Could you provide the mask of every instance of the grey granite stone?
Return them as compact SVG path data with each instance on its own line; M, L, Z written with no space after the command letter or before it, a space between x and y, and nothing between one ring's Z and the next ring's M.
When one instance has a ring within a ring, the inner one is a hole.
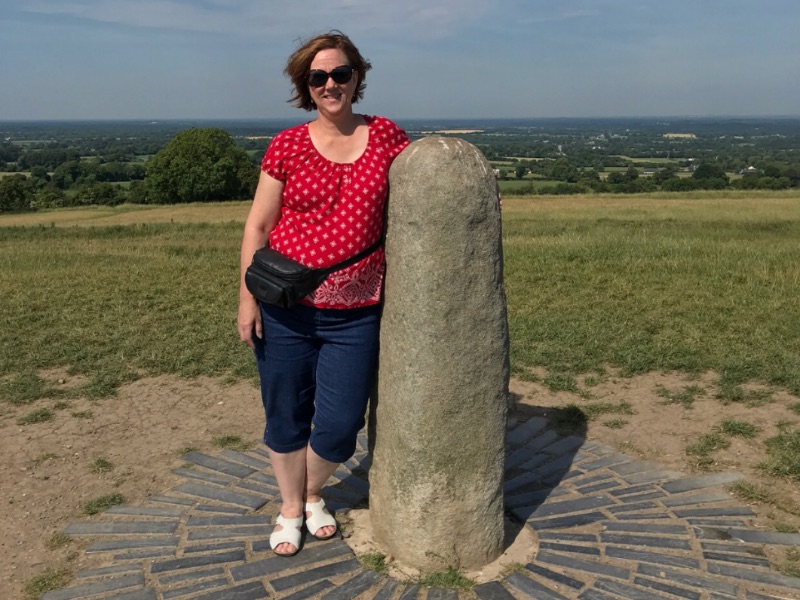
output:
M604 521L608 519L606 515L600 512L594 511L592 512L563 517L559 517L548 519L531 518L528 522L535 530L554 529L560 529L592 524L592 523ZM518 510L513 510L513 514L518 514Z
M179 538L171 536L170 537L144 538L129 538L110 540L102 540L91 543L86 550L87 554L106 552L112 552L121 550L164 547L175 548L178 544Z
M396 590L399 584L396 580L392 579L386 579L385 581L377 592L370 600L389 600L393 597Z
M566 586L576 590L582 589L585 585L585 583L581 581L560 573L553 571L542 566L532 563L530 563L524 566L529 571L538 577L548 580L559 586Z
M372 570L364 570L356 575L322 596L320 600L351 600L370 588L376 585L384 576Z
M514 572L506 578L506 583L510 586L529 597L538 600L569 600L567 597L524 575L518 572Z
M230 449L223 449L219 454L227 459L243 464L257 471L264 469L269 467L269 460L254 454L238 452Z
M564 556L547 551L537 553L536 560L537 564L543 562L549 564L555 565L576 571L597 575L602 575L624 579L629 578L629 571L628 569L607 564L603 562L597 562L583 559L579 559L573 556Z
M260 525L267 525L271 523L271 518L267 515L222 515L218 516L190 516L187 522L187 526L192 527L214 527L237 526Z
M245 542L233 541L235 542L225 542L210 544L203 544L184 546L183 551L184 555L187 555L199 553L209 553L227 550L241 549L245 550Z
M533 417L520 424L506 435L506 443L514 445L519 445L524 443L539 433L548 425L548 420L540 417Z
M327 590L335 587L331 581L324 579L282 598L282 600L304 600L318 597L318 594Z
M458 600L459 596L457 591L452 589L436 588L432 588L427 591L426 600Z
M631 462L631 458L621 454L611 454L592 461L581 463L580 467L588 471L592 471L600 469L604 469L612 466L619 465L624 463Z
M633 582L634 584L645 588L649 588L675 597L684 598L688 600L701 600L701 593L688 589L665 583L661 581L640 577L636 577Z
M601 542L607 544L616 544L628 546L642 546L654 548L691 550L692 546L687 539L661 536L647 536L631 535L608 533L601 533L600 538Z
M173 598L196 594L200 592L213 590L228 587L228 580L224 577L194 583L190 585L166 590L161 593L164 600L169 600Z
M268 537L272 531L272 526L260 525L258 526L251 526L204 528L194 529L188 532L187 536L187 540L192 541L205 541L209 540L251 537Z
M230 587L223 590L213 592L199 596L193 597L192 600L263 600L270 597L262 582L251 582L238 586Z
M603 591L610 592L628 600L664 600L664 596L659 593L654 593L646 589L626 583L601 579L594 583L594 588Z
M542 518L558 516L564 516L575 513L591 511L591 510L617 504L613 499L603 496L595 496L571 500L548 503L538 506L532 515L537 518Z
M539 548L543 550L549 550L564 553L568 553L588 555L599 556L600 554L600 549L592 546L583 546L571 544L565 544L554 542L540 542Z
M185 467L180 467L172 470L173 474L186 478L217 485L224 487L237 480L236 478L219 473L211 472L200 469Z
M767 568L770 568L770 562L763 558L738 554L723 553L717 552L703 552L703 556L706 560L715 561L728 562L738 564L756 566Z
M731 507L696 509L679 509L671 511L679 518L704 517L710 517L719 516L723 517L738 516L754 516L754 512L750 508L743 506L731 506Z
M420 586L415 584L410 584L399 594L398 600L417 600L420 590Z
M718 490L711 490L704 492L695 494L673 495L665 497L661 502L668 507L674 507L705 504L722 502L731 500L731 495L726 492Z
M75 574L76 579L86 579L100 577L117 574L126 574L141 573L142 569L141 565L129 564L123 564L117 565L87 569L79 572Z
M247 477L263 467L253 468L241 464L228 461L198 452L190 452L182 456L184 460L210 470L218 472L239 479Z
M163 575L158 577L159 584L166 586L182 583L192 580L198 580L212 577L217 578L225 573L225 568L216 566L214 567L187 571L169 575Z
M303 547L301 552L292 557L282 557L274 555L266 559L236 566L230 570L233 581L238 582L259 577L276 574L288 569L294 569L345 556L352 556L352 551L344 542L336 541L317 545L312 547Z
M124 535L145 535L172 534L176 532L178 527L178 521L163 521L155 522L143 521L141 522L78 522L69 524L64 531L65 535L74 536Z
M183 508L174 508L154 506L139 506L123 504L109 507L105 512L107 514L117 515L140 516L149 517L180 518L187 509Z
M772 586L787 590L800 590L800 578L786 576L768 571L751 569L737 565L730 565L722 563L709 562L707 572L741 580L750 581Z
M662 534L687 535L687 527L680 525L669 525L641 523L616 523L610 522L604 526L606 531L613 532L624 532L643 533Z
M666 569L662 566L656 566L644 564L637 565L637 573L658 579L663 579L666 581L679 584L692 589L701 590L706 590L736 596L738 588L736 584L717 578L705 577L697 574L679 570ZM690 567L686 565L677 565Z

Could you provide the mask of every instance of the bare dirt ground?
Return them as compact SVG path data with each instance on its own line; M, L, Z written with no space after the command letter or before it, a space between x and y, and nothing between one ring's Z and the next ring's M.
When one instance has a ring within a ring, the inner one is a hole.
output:
M249 442L258 443L263 425L263 414L257 389L246 382L227 387L215 379L202 378L187 380L172 377L144 378L121 389L116 397L100 401L74 400L56 410L54 421L20 426L16 420L34 408L55 408L55 401L40 400L32 407L0 404L0 501L2 505L2 536L0 540L0 599L24 598L24 584L49 569L80 570L83 559L83 542L74 541L58 546L55 537L69 522L88 519L82 508L87 501L108 494L120 493L128 503L140 503L149 495L162 493L179 482L170 471L182 464L181 455L188 448L214 452L213 439L234 434ZM582 386L583 393L552 392L538 383L512 381L511 389L519 403L519 414L552 414L552 407L593 402L628 402L636 414L603 416L589 424L587 438L609 444L630 455L657 462L672 470L693 473L693 463L685 448L724 419L742 420L760 427L759 435L749 440L734 438L730 448L712 453L716 461L713 470L742 472L747 478L796 503L800 503L800 490L795 482L766 477L757 465L767 456L763 441L777 432L778 423L800 420L788 407L799 399L779 390L772 390L772 401L756 408L737 404L725 406L715 399L716 377L710 373L694 380L682 375L653 373L629 379L608 375L590 387ZM772 529L777 525L800 527L800 517L767 505L756 505L756 525ZM677 391L694 384L705 390L691 409L665 403L658 389ZM64 386L76 385L64 369L41 374ZM109 471L95 473L91 465L99 457L113 465ZM617 430L603 424L616 417L625 421Z

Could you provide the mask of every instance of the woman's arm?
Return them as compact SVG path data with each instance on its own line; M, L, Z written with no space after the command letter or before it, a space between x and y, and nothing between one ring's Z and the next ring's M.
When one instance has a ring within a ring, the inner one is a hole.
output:
M262 171L251 208L246 221L241 245L239 305L237 322L240 339L252 349L254 345L253 335L261 338L263 334L259 308L256 300L247 289L245 283L245 273L252 260L255 251L267 244L269 234L277 223L280 217L284 184Z

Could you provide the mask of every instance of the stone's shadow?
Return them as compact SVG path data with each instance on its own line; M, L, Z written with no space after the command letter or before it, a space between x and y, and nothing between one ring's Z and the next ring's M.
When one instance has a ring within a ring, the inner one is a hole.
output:
M510 415L509 426L506 436L506 466L504 480L504 499L506 514L522 523L526 523L534 517L547 518L540 509L549 498L563 494L559 489L560 484L568 475L580 449L586 441L587 431L587 420L582 411L567 407L563 408L541 407L520 404L518 395L514 394L516 403Z

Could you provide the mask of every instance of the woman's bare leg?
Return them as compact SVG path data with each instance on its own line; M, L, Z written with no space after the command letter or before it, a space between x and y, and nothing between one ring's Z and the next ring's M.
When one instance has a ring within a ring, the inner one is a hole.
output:
M308 445L306 455L306 469L307 479L305 485L305 491L306 501L313 502L319 502L322 488L340 464L327 461L315 453L312 448ZM333 526L325 526L311 533L317 537L323 538L328 537L334 534L337 529Z
M287 453L279 453L268 449L272 466L278 485L282 500L281 513L285 518L296 518L303 515L304 507L304 497L306 489L306 447L296 451ZM293 554L297 549L292 544L282 543L273 549L279 554Z

